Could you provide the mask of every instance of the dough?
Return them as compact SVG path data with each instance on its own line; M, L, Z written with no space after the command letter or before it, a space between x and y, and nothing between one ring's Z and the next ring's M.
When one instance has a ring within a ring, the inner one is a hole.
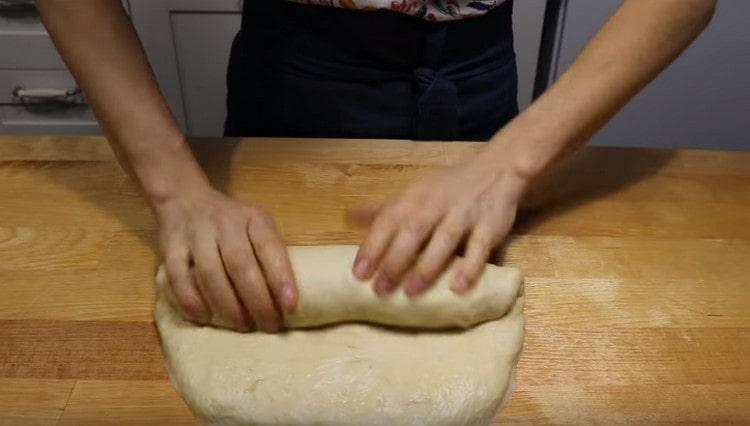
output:
M500 285L504 283L521 281L520 272L514 268L505 268L489 265L477 284L476 290L459 297L450 289L451 277L446 273L436 282L434 288L417 298L409 298L400 291L381 298L373 297L372 284L359 281L351 274L351 266L357 250L357 246L310 246L290 247L289 256L295 270L305 274L301 276L299 305L295 311L285 316L287 327L297 328L358 321L405 327L432 328L466 327L502 317L515 300L518 289L513 285Z
M239 425L342 425L423 424L434 425L489 424L508 395L514 369L521 351L524 327L522 280L515 269L488 266L477 287L463 297L451 294L446 277L439 280L437 287L413 302L399 292L384 300L377 297L366 284L354 281L348 271L356 248L347 246L290 247L290 255L300 289L300 302L294 314L286 317L287 324L296 327L330 324L325 327L298 329L275 335L256 333L243 334L210 326L199 326L184 320L172 303L163 269L157 276L158 299L155 316L172 383L194 413L204 424ZM334 323L354 320L413 327L398 328L362 323ZM445 326L461 326L470 328L447 330Z

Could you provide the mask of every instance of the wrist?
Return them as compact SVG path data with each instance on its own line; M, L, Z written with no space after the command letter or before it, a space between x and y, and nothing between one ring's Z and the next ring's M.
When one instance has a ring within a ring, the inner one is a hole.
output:
M511 194L517 198L521 198L531 184L534 178L523 170L509 151L498 147L489 147L476 158L476 161L473 166L492 176L494 181L506 189L506 193Z
M184 139L176 141L161 140L153 143L160 143L159 150L150 150L132 160L132 169L151 207L155 210L174 199L183 198L188 195L201 193L212 189L208 178L198 164L192 154Z
M572 145L565 125L544 115L533 105L505 126L489 141L485 154L496 162L500 162L507 168L527 181L534 181L546 172L555 161L559 157Z
M527 146L523 146L524 142L516 138L513 138L498 134L491 140L486 148L479 156L480 163L484 164L495 172L514 181L522 182L525 186L536 178L544 167L539 160Z
M153 180L147 188L144 184L144 190L149 203L154 211L158 212L163 209L166 205L172 204L175 200L194 198L213 190L205 175L194 173L185 173L177 172L168 176L165 175Z

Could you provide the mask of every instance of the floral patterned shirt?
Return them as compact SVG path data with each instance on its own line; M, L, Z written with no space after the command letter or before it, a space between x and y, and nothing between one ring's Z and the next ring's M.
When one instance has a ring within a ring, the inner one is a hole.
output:
M353 9L370 10L387 9L424 19L432 21L445 21L462 19L481 15L506 1L504 0L290 0L300 3L320 5Z

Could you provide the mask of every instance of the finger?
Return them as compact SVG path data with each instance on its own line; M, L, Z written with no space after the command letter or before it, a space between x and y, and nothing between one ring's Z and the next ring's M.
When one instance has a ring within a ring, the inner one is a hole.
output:
M467 231L469 224L467 214L449 214L437 227L433 233L427 245L420 255L414 268L407 276L404 289L407 295L413 296L419 294L430 287L444 269L447 263L456 252L458 246L461 242Z
M213 311L211 309L210 303L208 302L208 298L204 292L203 287L199 284L200 282L199 275L196 269L193 261L191 260L188 270L189 271L189 275L194 287L199 294L202 300L204 305L208 311L209 315L207 323L213 323L216 318L218 318L217 314ZM252 328L252 323L249 327Z
M381 206L376 206L358 207L351 209L346 213L346 222L361 227L366 227L372 224L372 223L381 209Z
M388 248L381 267L382 271L379 278L376 282L375 289L377 293L383 294L395 288L401 281L404 274L414 263L420 250L437 223L437 214L429 216L414 216L404 221L402 225L398 228L398 232L393 242Z
M211 317L211 313L200 293L189 269L189 259L186 249L183 253L173 252L165 257L165 269L176 301L183 314L190 320L201 324L205 324L209 322Z
M214 239L204 238L196 242L193 250L197 284L213 312L224 324L243 332L249 331L250 329L245 313L227 277L217 244Z
M267 214L263 213L253 216L248 224L247 235L254 251L264 277L271 290L271 293L281 308L287 311L294 309L298 300L298 292L295 278L285 245L272 219Z
M234 286L236 292L247 312L259 329L265 332L278 332L282 327L281 317L272 299L260 268L256 260L254 251L249 241L242 233L238 239L236 235L224 239L220 245L220 251L225 267Z
M483 271L492 249L496 243L503 239L509 230L512 219L494 226L484 223L479 223L472 232L468 241L465 256L457 271L452 289L459 293L467 291L478 279Z
M465 256L457 273L453 287L453 290L460 293L468 290L474 283L481 273L491 250L493 241L491 228L481 225L477 225L474 229L471 234L468 241Z
M389 209L383 209L374 220L366 236L359 249L355 258L353 272L356 277L361 280L366 280L372 277L374 273L377 269L388 245L392 241L397 224L397 216Z

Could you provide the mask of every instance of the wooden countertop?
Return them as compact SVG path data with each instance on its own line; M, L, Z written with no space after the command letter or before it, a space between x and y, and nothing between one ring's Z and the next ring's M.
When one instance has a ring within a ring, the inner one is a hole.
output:
M519 366L516 391L499 421L514 423L595 423L750 422L750 154L715 152L595 148L585 151L536 203L545 207L522 215L502 261L522 268L526 279L527 339ZM102 138L0 138L0 424L194 424L189 412L168 383L152 319L155 222L139 194L118 167ZM481 144L377 141L245 140L195 140L196 151L216 184L243 200L253 200L271 210L289 244L357 243L359 235L343 221L345 210L396 191L420 173L469 157Z

